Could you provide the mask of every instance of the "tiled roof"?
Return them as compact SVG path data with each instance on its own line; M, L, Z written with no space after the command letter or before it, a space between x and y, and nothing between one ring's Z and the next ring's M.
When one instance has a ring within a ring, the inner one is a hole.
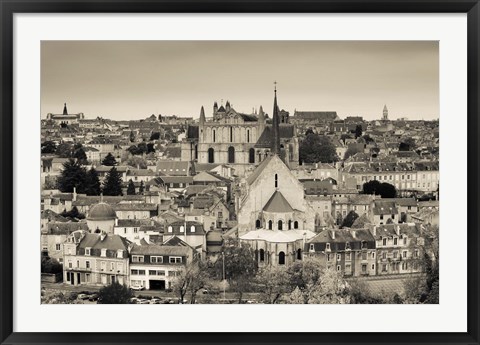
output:
M284 213L293 212L294 210L285 198L281 192L277 191L274 192L274 193L266 204L263 209L263 211L267 212Z
M75 231L80 230L88 230L88 225L84 222L67 222L69 223L61 222L55 222L47 224L47 233L51 235L68 235Z
M266 126L260 137L255 145L256 148L269 148L272 146L273 138L273 133L272 126ZM294 135L294 129L293 125L280 125L279 127L280 139L289 139L293 137Z
M115 211L153 211L157 210L157 206L156 204L146 203L120 203L118 204L111 205Z
M171 255L186 256L190 252L191 248L183 246L175 245L162 245L154 244L138 245L134 244L130 252L131 255Z
M269 163L275 156L271 155L265 158L255 169L247 178L246 180L249 185L253 184L258 177L262 174L263 170L267 167Z
M313 120L320 121L333 121L339 118L336 111L295 111L294 113L294 117L304 120L309 120L309 121Z

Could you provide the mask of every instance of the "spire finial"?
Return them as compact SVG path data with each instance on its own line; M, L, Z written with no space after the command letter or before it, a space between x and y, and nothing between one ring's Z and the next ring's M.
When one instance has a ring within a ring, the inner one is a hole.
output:
M68 113L66 103L64 103L63 115L68 115Z
M276 90L277 83L278 82L274 81L274 91L276 94L277 88Z

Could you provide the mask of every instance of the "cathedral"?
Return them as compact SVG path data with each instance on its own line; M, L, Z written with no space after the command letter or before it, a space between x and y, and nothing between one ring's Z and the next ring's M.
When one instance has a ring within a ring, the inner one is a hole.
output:
M275 96L272 122L260 107L258 113L246 114L237 112L228 101L219 107L217 102L214 103L212 117L206 118L204 108L201 108L198 125L188 126L186 138L182 141L182 160L193 161L200 163L214 163L231 165L238 176L245 176L267 157L277 143L279 143L280 153L286 165L293 169L298 163L299 155L299 143L295 133L295 127L289 123L289 113L279 109L276 102L276 89ZM272 128L278 124L278 133L275 134Z

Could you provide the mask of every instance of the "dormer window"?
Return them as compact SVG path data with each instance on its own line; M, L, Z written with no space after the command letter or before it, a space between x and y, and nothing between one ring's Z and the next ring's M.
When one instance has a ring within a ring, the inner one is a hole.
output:
M118 250L117 253L117 258L123 258L123 250Z
M101 250L101 255L102 257L106 257L107 255L107 249L103 248Z
M171 233L173 232L173 230L172 226L168 226L168 232Z
M180 226L180 232L183 233L184 233L185 229L185 227L184 226Z
M326 250L329 251L331 250L330 245L330 243L326 243Z
M195 232L196 230L195 226L193 224L190 229L192 231L190 232Z
M311 242L309 250L312 252L316 251L315 250L314 244L312 243Z
M90 256L91 254L91 248L85 248L85 254L86 256Z

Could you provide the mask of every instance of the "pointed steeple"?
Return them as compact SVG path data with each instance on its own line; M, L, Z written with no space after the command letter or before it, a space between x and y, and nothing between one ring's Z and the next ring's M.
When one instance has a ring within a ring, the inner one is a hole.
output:
M68 115L68 113L66 103L64 103L63 115Z
M276 83L275 81L274 97L273 116L273 120L272 127L273 133L272 152L280 156L280 139L279 122L280 124L279 118L277 100L277 96Z
M200 124L204 124L205 122L205 115L204 108L202 105L200 113L200 118L199 120Z
M264 107L260 106L258 114L258 121L263 121L261 122L265 121L265 117L264 113L263 108Z

